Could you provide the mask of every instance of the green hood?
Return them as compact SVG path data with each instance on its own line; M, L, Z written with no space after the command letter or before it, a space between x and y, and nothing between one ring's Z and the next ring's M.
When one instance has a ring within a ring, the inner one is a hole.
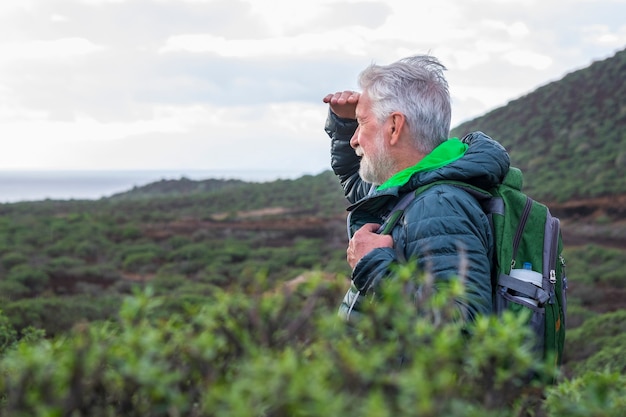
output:
M385 182L378 187L378 191L398 186L404 185L408 182L412 175L418 172L429 171L442 167L461 158L468 149L468 145L457 138L452 138L442 143L415 165L405 169L395 174Z

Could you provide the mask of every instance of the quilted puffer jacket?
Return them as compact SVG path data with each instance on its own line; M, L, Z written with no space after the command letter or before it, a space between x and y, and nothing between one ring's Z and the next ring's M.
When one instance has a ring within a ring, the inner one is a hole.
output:
M460 276L460 268L464 265L466 296L456 301L465 320L472 321L477 314L488 314L492 312L491 262L493 250L493 238L488 219L477 200L465 190L449 184L437 184L420 193L404 211L404 215L391 232L395 248L380 248L372 250L358 262L352 273L352 285L343 300L339 310L340 315L349 320L353 316L358 316L359 305L363 297L376 290L377 285L389 275L391 267L394 263L410 261L418 263L419 270L429 272L435 279L435 285ZM402 197L422 186L441 180L455 180L486 189L501 183L508 171L510 162L508 154L502 146L481 132L470 133L462 140L470 146L461 158L445 166L429 171L415 173L405 185L380 190L361 180L358 172L360 160L348 143L357 126L356 121L349 119L340 119L330 111L325 128L331 139L331 166L339 179L349 202L348 233L349 237L365 223L382 223L384 218Z

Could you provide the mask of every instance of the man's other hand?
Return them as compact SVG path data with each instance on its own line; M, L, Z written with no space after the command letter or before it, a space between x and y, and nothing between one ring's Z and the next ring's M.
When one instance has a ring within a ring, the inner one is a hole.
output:
M372 250L377 248L388 247L393 247L393 238L389 235L382 235L375 233L381 225L374 223L366 224L356 231L349 243L347 250L347 260L349 264L353 269L360 259Z

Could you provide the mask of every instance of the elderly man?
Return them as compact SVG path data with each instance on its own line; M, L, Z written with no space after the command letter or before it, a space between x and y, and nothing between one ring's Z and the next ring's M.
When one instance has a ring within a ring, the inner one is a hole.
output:
M448 139L451 114L450 98L443 65L433 56L413 56L385 66L371 65L361 73L358 80L361 92L344 91L326 95L322 101L329 104L329 113L325 129L331 139L331 166L338 177L350 203L348 261L352 269L352 285L341 304L340 312L348 321L358 309L362 297L375 291L382 281L389 277L396 263L416 262L420 270L433 274L435 285L463 275L467 294L457 302L463 318L470 321L478 314L489 314L492 310L492 286L491 279L493 239L488 219L477 200L465 190L450 184L436 184L422 192L409 202L402 217L387 234L378 233L378 229L390 212L405 195L414 193L417 189L441 180L455 180L486 189L501 183L509 168L509 156L503 147L479 131L462 139Z

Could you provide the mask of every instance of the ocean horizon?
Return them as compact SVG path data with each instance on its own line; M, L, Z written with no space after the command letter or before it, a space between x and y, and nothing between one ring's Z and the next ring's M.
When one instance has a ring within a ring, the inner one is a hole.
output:
M251 170L247 171L203 170L105 170L100 171L80 170L37 170L10 171L0 171L0 203L11 203L28 201L59 200L97 200L130 190L134 187L138 187L163 180L175 180L183 178L194 180L219 179L235 179L253 182L266 182L281 179L295 179L308 174L300 172Z

